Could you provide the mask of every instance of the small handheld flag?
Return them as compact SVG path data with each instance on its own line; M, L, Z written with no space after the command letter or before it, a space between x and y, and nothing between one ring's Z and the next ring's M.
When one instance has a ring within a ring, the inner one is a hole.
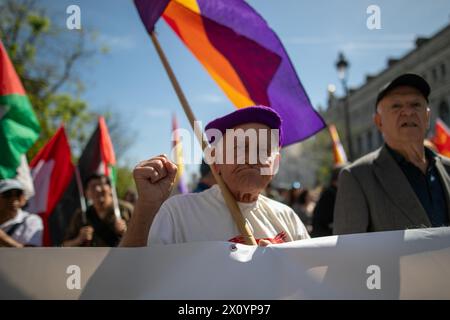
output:
M328 126L328 127L332 141L333 149L334 161L335 165L342 165L348 162L346 154L344 149L342 145L336 128L334 124L332 124Z

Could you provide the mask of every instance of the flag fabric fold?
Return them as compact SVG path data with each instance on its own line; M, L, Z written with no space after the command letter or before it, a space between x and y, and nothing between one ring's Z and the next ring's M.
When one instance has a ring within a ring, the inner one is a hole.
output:
M116 180L115 175L115 171L116 161L112 143L109 134L107 126L104 117L99 117L97 126L83 151L78 163L80 174L83 181L94 173L103 174L109 177L114 185Z
M324 128L325 124L322 118L314 109L280 40L262 17L243 0L171 0L163 12L162 17L205 68L237 108L242 108L254 105L265 105L274 109L280 114L283 121L283 129L284 145L288 145L305 139ZM152 32L155 21L146 0L134 0L141 18L148 31Z
M438 118L436 121L435 126L435 133L433 138L432 141L436 147L439 153L447 157L450 157L450 130L442 120Z
M151 32L154 30L154 26L155 24L162 14L167 6L170 0L153 0L149 1L135 1L135 5L137 8L140 15L142 21L145 22L145 26L148 31Z
M76 210L83 209L82 204L86 206L84 195L83 184L89 176L96 173L108 176L111 179L114 205L114 209L116 216L120 216L118 201L116 191L116 160L113 147L104 117L99 117L97 126L83 150L72 178L64 194L51 215L51 221L52 237L56 240L53 242L57 244L62 242L64 237L64 231L68 226ZM76 170L78 170L80 181L77 181Z
M52 245L52 241L49 226L49 218L68 186L74 174L74 165L72 164L70 146L63 126L61 126L54 135L38 153L30 164L31 172L35 189L35 195L29 200L28 211L41 215L44 225L44 236L43 240L44 246L48 246Z
M1 41L0 42L0 155L0 179L13 178L17 176L17 169L21 164L23 156L35 142L39 138L40 126L32 107L20 80L14 69L14 68Z
M110 178L113 195L114 207L115 214L119 219L120 215L118 199L116 192L117 173L116 168L116 161L115 154L107 126L104 117L100 116L98 119L98 124L96 129L87 144L79 160L78 165L81 179L83 182L90 176L95 173L104 175Z
M328 126L328 127L332 141L333 154L334 158L334 163L336 166L339 165L343 165L347 163L348 161L346 154L341 142L336 128L334 124L332 124Z

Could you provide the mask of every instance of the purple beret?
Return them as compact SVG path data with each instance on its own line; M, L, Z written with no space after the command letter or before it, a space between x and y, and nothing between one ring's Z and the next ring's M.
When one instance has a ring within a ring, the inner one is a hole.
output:
M271 108L261 105L257 105L239 109L222 117L213 120L206 125L205 130L209 143L212 143L212 135L207 133L209 129L218 129L224 136L227 129L231 129L239 125L249 123L260 123L266 125L270 128L279 130L279 145L282 146L282 122L281 118L277 112Z

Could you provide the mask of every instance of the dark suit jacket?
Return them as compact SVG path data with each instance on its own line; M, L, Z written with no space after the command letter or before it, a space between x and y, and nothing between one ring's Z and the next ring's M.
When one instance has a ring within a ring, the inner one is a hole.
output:
M313 217L311 237L317 237L330 236L333 232L332 228L333 220L333 215L336 197L337 191L337 186L329 186L322 192L314 210Z
M334 217L333 234L342 234L409 229L425 227L431 227L431 223L426 212L421 203L403 172L385 146L359 159L349 166L343 169L339 177L338 191L334 211ZM436 167L444 189L447 203L447 212L450 218L450 159L440 156L436 156Z

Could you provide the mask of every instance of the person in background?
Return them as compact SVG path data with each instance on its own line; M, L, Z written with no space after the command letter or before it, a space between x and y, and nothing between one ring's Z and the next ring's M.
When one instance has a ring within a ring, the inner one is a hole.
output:
M344 165L339 165L334 167L332 171L329 185L321 192L319 199L316 204L313 214L312 221L312 227L311 236L316 237L331 236L333 233L333 215L337 191L338 181L340 172Z
M216 182L208 164L203 159L200 168L200 174L201 176L199 181L196 187L193 192L196 193L201 192L208 189L215 184L216 184Z
M305 188L304 189L300 189L300 193L294 201L292 208L296 213L300 219L305 225L308 231L311 232L312 228L312 217L315 204L312 198L311 192Z
M281 196L280 195L276 188L274 188L273 184L270 182L264 191L264 195L269 198L279 202L282 202Z
M280 184L277 188L277 191L280 197L280 202L285 203L283 204L289 205L290 203L291 195L289 186L284 184Z
M429 105L430 86L421 76L414 74L403 74L396 78L381 89L377 97L373 119L377 128L383 135L385 143L381 148L359 159L341 171L335 205L333 234L343 234L439 227L448 226L450 221L450 159L443 157L423 145L430 123L431 111Z
M131 217L133 210L133 206L127 202L119 200L119 208L121 217L117 218L114 211L114 206L111 183L108 177L104 175L92 174L86 181L84 186L87 198L93 203L86 209L86 223L84 223L81 210L77 210L72 219L63 242L62 246L84 246L107 247L113 247L117 246L122 236L127 231L127 223Z
M136 191L132 190L133 189L128 189L125 194L124 197L124 201L125 201L129 203L134 206L136 202L137 198L137 194Z
M21 209L26 205L26 199L23 185L17 180L11 179L0 180L0 247L12 247L19 248L23 247L42 246L43 228L43 224L41 218L37 215L29 213Z
M292 208L297 201L303 189L301 187L301 183L297 181L296 181L294 182L293 182L289 191L289 196L288 205Z

